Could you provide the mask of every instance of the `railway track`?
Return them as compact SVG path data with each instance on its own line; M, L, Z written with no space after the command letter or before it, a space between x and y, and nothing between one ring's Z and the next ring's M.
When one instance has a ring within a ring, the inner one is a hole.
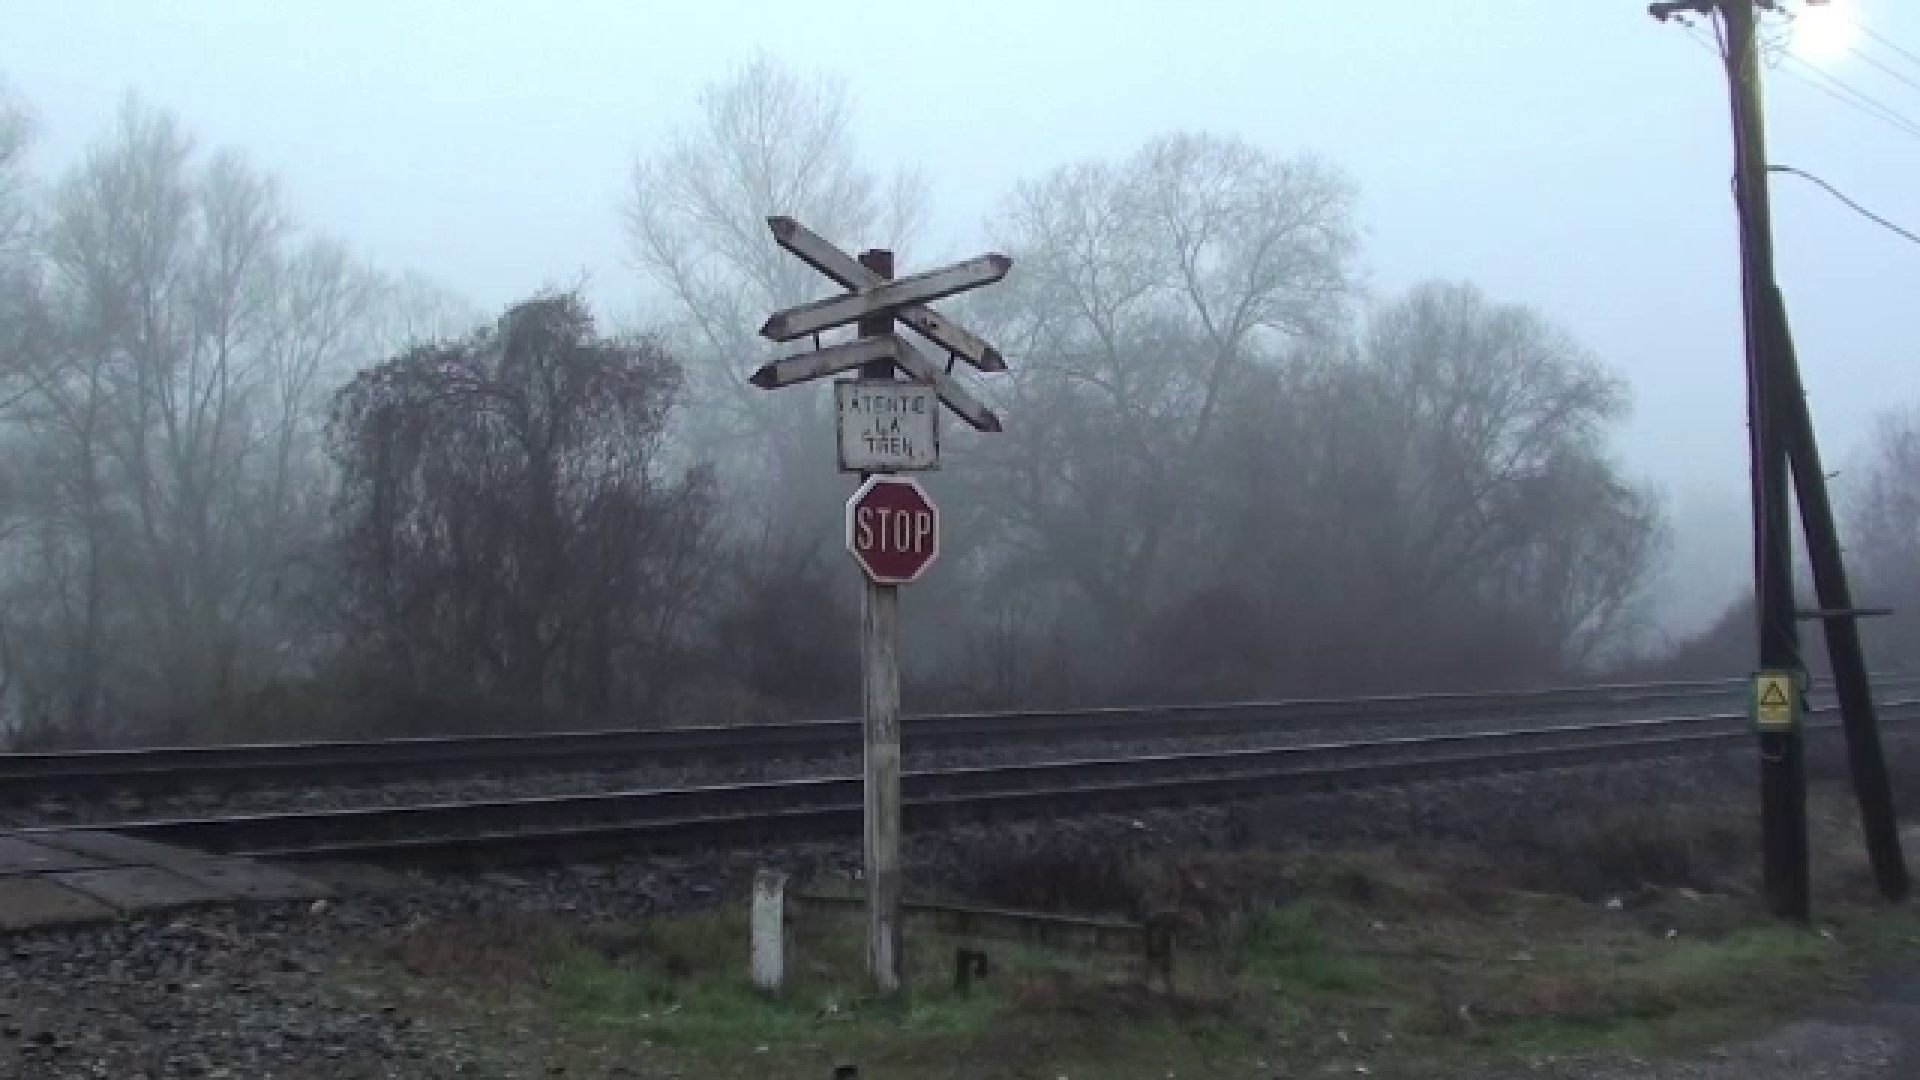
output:
M77 797L124 791L145 794L297 784L319 787L545 770L607 771L630 765L830 756L859 750L859 721L830 720L755 725L625 728L481 736L166 747L97 751L0 754L0 801L20 801L51 795ZM1740 679L1564 688L1493 694L1427 694L1226 703L1196 706L938 714L906 718L905 742L914 749L939 750L982 746L1254 736L1265 738L1410 725L1512 726L1514 720L1691 708L1738 710L1744 684ZM1920 679L1885 680L1883 687L1920 687Z
M1352 787L1370 787L1736 751L1751 744L1750 719L1742 711L1584 722L1506 730L1325 742L1263 749L1075 759L1006 766L909 772L903 779L904 824L911 831L1011 818L1113 812ZM825 776L799 780L357 809L122 821L94 827L151 840L217 852L273 859L476 866L604 857L739 843L768 844L856 837L861 829L861 778ZM1900 728L1920 719L1920 698L1885 702L1882 715ZM1829 707L1809 718L1809 733L1816 743L1832 739L1839 726Z

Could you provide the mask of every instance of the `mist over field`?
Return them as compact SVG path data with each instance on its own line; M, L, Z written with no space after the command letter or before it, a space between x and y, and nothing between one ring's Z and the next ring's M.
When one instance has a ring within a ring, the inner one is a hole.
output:
M1739 675L1754 666L1742 323L1725 81L1706 29L1653 23L1640 3L1321 6L1290 11L1252 3L795 7L743 1L655 11L628 4L259 4L23 5L0 36L0 715L18 747L841 716L859 708L859 574L842 546L842 506L856 479L835 470L832 393L818 382L768 392L746 380L766 360L816 347L758 335L769 314L840 290L775 243L764 219L787 214L843 250L891 249L903 276L992 250L1013 260L1004 281L932 305L1000 349L1009 371L953 375L1005 421L999 434L942 419L939 562L902 600L907 709L1185 701ZM1876 666L1911 669L1920 631L1920 311L1910 301L1920 250L1891 225L1919 226L1920 61L1878 43L1920 39L1920 17L1887 0L1857 3L1878 34L1819 54L1778 41L1769 49L1769 153L1818 179L1775 177L1776 260L1861 602L1897 609L1866 632Z

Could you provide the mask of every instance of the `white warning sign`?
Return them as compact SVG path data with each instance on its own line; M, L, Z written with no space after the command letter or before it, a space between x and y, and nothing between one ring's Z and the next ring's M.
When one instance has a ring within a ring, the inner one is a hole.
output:
M938 420L941 408L933 386L912 381L876 380L837 380L835 387L840 470L848 472L886 473L934 470L939 461Z

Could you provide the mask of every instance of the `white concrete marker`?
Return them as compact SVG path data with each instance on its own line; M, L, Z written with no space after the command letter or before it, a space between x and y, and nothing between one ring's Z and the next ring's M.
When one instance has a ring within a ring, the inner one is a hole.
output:
M785 889L787 875L780 871L762 868L755 875L750 917L751 931L751 975L754 985L764 990L776 991L782 986L784 974Z

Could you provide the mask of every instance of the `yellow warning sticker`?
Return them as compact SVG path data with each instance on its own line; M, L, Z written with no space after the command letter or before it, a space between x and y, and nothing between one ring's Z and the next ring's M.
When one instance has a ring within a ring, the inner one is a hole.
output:
M1796 722L1795 694L1792 675L1785 673L1772 672L1756 674L1754 688L1754 714L1757 727L1762 730L1791 730Z

